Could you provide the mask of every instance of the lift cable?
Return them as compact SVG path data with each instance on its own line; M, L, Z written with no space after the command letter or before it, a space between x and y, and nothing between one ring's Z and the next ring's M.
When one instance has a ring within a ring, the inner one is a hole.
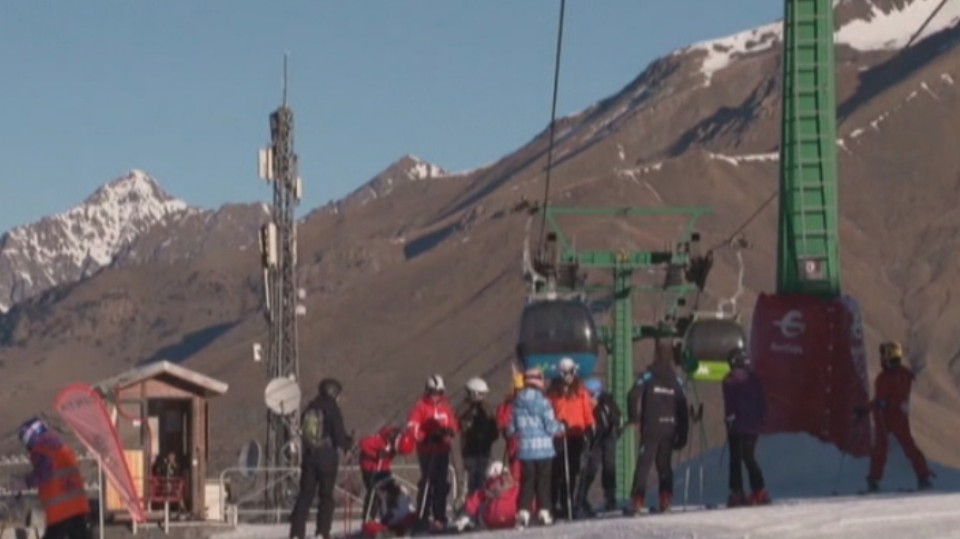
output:
M551 172L553 164L553 154L555 142L556 113L558 94L560 66L563 36L564 20L566 0L561 0L560 4L559 21L557 35L551 114L551 119L549 127L549 136L545 182L543 200L540 235L538 251L538 258L542 259L545 246L546 224L546 210L549 204Z

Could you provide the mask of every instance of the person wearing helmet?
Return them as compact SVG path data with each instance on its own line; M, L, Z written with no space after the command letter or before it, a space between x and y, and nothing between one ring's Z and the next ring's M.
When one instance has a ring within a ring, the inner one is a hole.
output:
M467 493L473 492L483 486L487 467L490 460L492 448L499 436L495 415L485 400L489 392L489 387L483 379L476 377L469 380L466 385L466 396L457 409L457 418L461 432L460 437L460 451L465 475L467 479Z
M729 353L727 358L730 369L722 381L723 402L729 452L729 473L728 482L729 492L727 506L732 507L747 505L764 505L771 502L765 487L763 475L755 456L755 450L766 411L766 404L763 387L759 376L751 369L748 356L743 348L736 348ZM742 472L744 465L747 470L751 491L749 498L744 494Z
M346 432L342 415L338 402L342 394L342 385L337 379L327 378L318 383L318 396L310 402L301 414L304 419L301 436L302 455L299 491L291 517L290 538L304 539L309 507L315 495L319 496L316 533L317 537L330 538L334 508L334 492L339 465L340 453L349 451L353 445L353 440ZM309 418L315 419L308 423Z
M509 528L515 526L517 510L517 501L519 490L517 483L511 475L509 469L500 461L496 460L491 462L485 471L485 478L482 488L472 491L465 501L462 513L455 523L455 528L460 532L473 528L479 523L484 529L491 530Z
M90 506L84 487L84 481L79 469L76 455L42 419L36 417L28 420L21 425L18 431L18 436L21 442L28 451L33 470L21 480L18 489L37 488L39 499L44 508L46 527L44 538L59 539L90 539L91 535L87 526L87 520L90 513Z
M566 518L571 517L575 509L572 505L581 466L581 458L588 440L594 434L595 424L592 400L577 374L577 365L571 358L565 357L557 365L559 376L552 381L547 394L553 406L557 419L565 425L564 435L555 440L557 455L553 463L553 501L556 514Z
M553 505L551 487L552 463L556 455L553 439L564 431L564 426L556 419L553 407L543 393L544 383L544 375L540 369L533 368L527 370L524 374L525 387L517 395L512 407L511 421L508 427L508 435L518 435L518 458L522 463L522 481L518 504L516 527L524 528L529 525L532 511L537 510L540 523L544 525L552 525L553 519L550 509Z
M627 400L629 421L639 428L640 442L631 491L631 506L627 509L627 513L636 513L643 510L649 472L655 461L659 482L659 511L666 511L671 504L673 488L672 452L686 446L689 427L689 414L681 380L676 373L674 359L675 350L671 342L657 340L654 360L644 373L638 378L628 394Z
M502 436L505 441L505 459L507 460L511 475L516 483L521 483L521 464L517 457L518 441L515 435L508 435L507 431L512 415L512 406L518 392L524 388L524 377L523 373L517 372L512 373L512 387L506 398L498 407L496 414L498 427Z
M442 376L437 373L427 378L423 394L409 413L406 431L408 436L415 440L421 476L418 485L417 503L419 528L425 527L439 532L447 527L446 502L450 487L448 480L448 471L452 441L459 429L455 413L446 397L446 387Z
M911 464L916 475L919 490L930 488L933 474L929 468L924 455L917 446L912 436L909 423L909 398L915 373L902 365L903 349L899 342L883 342L879 348L882 369L875 380L874 398L867 407L872 411L875 430L874 446L871 453L869 473L867 479L868 491L875 492L879 489L879 483L882 478L887 456L888 435L892 434L897 440ZM855 413L859 418L868 414L868 408L858 408Z
M577 515L591 517L594 512L587 499L590 488L602 468L601 482L604 494L605 510L609 511L615 509L617 505L615 487L616 443L622 431L622 413L611 393L604 391L602 381L597 378L590 378L584 384L594 403L594 416L596 427L594 434L589 440L586 452L586 462L580 483L578 484L574 502Z

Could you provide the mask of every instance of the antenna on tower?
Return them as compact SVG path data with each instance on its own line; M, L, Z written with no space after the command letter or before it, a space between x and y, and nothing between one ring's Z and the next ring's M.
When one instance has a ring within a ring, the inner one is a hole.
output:
M285 107L287 104L288 73L288 58L289 52L285 52L283 60L283 67L282 90L282 105Z

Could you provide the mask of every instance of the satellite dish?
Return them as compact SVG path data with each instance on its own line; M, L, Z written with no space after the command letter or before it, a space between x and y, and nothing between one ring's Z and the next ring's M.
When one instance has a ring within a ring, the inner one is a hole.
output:
M284 416L293 414L299 410L301 398L301 392L299 386L296 381L285 377L280 377L270 381L266 387L264 396L266 405L270 410L276 414Z
M238 465L243 471L243 475L248 478L253 476L254 471L260 467L261 455L261 446L257 441L253 440L244 445L239 454L238 461Z

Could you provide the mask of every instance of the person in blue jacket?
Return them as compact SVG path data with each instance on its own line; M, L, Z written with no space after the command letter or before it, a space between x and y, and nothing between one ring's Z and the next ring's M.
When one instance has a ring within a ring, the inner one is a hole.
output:
M552 405L543 393L544 375L540 369L529 369L524 374L524 388L517 394L513 403L511 419L508 429L508 436L517 435L519 441L518 458L522 464L522 484L518 502L517 527L523 528L529 525L531 513L535 507L539 508L538 517L541 524L550 525L553 521L549 508L552 507L551 486L552 461L556 454L553 438L563 432L564 428L555 417Z

